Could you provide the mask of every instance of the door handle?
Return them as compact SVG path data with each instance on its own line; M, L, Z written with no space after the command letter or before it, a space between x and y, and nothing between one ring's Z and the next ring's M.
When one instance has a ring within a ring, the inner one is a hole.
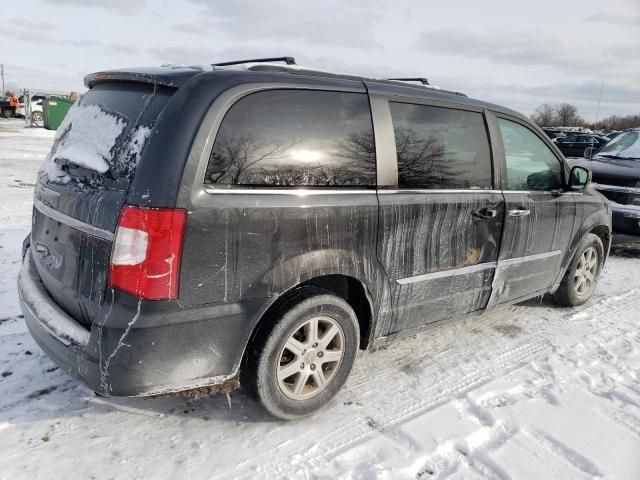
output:
M472 215L477 218L484 219L492 219L496 217L498 213L496 209L492 208L483 208L473 212Z
M512 209L508 211L509 216L518 217L526 216L530 214L530 210L528 209Z

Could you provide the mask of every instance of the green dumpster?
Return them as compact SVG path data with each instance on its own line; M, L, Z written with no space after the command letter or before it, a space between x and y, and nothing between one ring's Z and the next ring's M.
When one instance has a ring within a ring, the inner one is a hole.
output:
M68 111L75 102L65 97L50 97L43 101L43 109L44 129L57 130L64 119Z

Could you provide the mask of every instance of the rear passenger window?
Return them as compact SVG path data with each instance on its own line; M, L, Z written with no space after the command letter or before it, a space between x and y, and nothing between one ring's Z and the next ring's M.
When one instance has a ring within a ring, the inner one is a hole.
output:
M550 191L562 188L562 170L561 163L547 146L529 129L515 122L499 118L499 123L505 150L507 174L507 189L514 190Z
M252 94L239 100L224 117L216 138L205 176L205 184L227 186L237 185L252 186L302 186L363 187L376 185L376 158L370 110L367 94L304 90L271 90Z
M479 113L440 107L391 102L390 106L395 136L398 166L398 188L443 189L490 189L492 185L492 169L489 143L483 115Z

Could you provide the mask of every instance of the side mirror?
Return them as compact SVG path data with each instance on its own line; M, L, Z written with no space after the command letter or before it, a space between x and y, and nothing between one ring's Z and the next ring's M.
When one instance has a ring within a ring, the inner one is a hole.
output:
M573 191L578 191L582 190L591 182L592 178L592 172L586 168L578 166L574 166L570 171L569 182L569 189Z
M589 160L591 160L593 155L597 149L596 147L591 146L586 148L583 154L583 157Z

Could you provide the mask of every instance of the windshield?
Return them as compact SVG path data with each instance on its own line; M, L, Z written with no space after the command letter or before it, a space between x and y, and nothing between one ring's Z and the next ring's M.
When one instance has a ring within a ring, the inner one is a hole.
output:
M640 131L636 130L632 130L619 135L608 143L601 149L598 151L597 155L602 156L640 159Z

